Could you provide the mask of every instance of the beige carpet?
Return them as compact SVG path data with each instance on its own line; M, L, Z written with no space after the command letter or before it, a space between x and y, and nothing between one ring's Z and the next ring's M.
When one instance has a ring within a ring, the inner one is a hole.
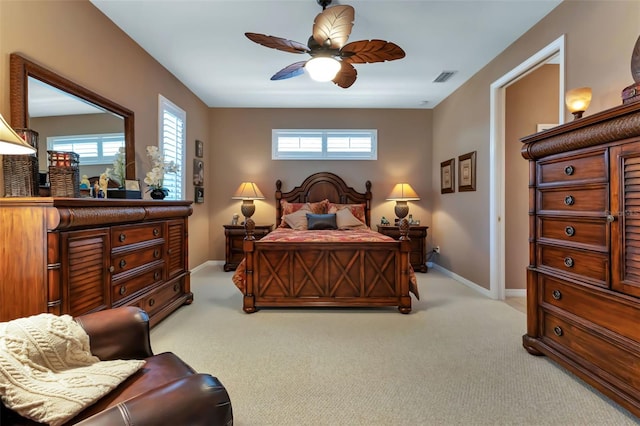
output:
M315 309L311 310L271 309L248 315L242 311L242 297L231 281L231 273L224 273L219 266L209 266L192 275L193 304L180 309L152 330L152 345L155 352L173 351L199 371L213 373L224 383L231 397L236 425L637 425L633 416L546 358L530 356L521 346L521 338L526 326L524 314L503 302L491 300L434 270L418 276L422 301L415 301L411 315L401 315L394 309Z

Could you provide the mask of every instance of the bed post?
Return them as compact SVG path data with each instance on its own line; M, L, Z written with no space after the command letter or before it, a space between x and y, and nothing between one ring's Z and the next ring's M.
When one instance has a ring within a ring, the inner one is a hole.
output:
M399 223L400 239L400 289L400 293L398 309L401 314L409 314L411 311L411 297L409 291L409 282L411 274L410 267L410 256L411 246L410 239L408 235L409 229L409 224L407 218L402 218Z
M247 313L251 313L256 312L254 290L254 261L255 237L249 238L249 232L253 233L253 227L250 232L248 228L254 223L249 219L245 224L245 228L247 235L243 242L243 249L245 256L245 285L243 301L243 310Z

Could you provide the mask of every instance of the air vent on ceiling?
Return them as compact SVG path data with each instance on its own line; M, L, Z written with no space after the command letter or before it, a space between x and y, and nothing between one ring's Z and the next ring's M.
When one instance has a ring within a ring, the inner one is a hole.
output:
M457 72L455 71L442 71L440 75L439 74L433 82L438 83L446 82L449 79Z

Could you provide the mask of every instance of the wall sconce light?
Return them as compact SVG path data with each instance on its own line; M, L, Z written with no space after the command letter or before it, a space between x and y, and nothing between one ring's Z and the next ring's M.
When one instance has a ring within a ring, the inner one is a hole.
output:
M245 217L245 223L254 214L255 210L254 200L262 199L266 198L264 196L255 183L251 182L242 182L234 194L232 199L239 199L243 201L241 208L241 212Z
M31 146L13 130L0 114L0 155L25 155L34 154L37 150Z
M574 120L582 117L583 114L589 106L592 98L592 89L588 87L584 87L580 88L576 88L568 91L565 96L565 102L568 109L574 116Z
M392 191L387 200L396 201L395 209L394 210L397 217L401 220L407 216L409 209L407 201L413 201L420 200L419 196L411 186L407 183L400 183L395 185Z
M317 56L307 61L304 67L313 80L321 82L331 81L336 75L341 68L341 63L333 57L321 56Z

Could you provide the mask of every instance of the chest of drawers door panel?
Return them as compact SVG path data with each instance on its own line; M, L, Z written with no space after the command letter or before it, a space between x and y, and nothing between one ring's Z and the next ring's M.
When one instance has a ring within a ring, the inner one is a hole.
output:
M0 199L0 268L7 272L0 285L0 321L46 312L78 316L86 313L123 305L148 305L152 299L151 325L155 324L183 304L191 303L193 296L190 290L190 273L188 269L188 218L192 212L191 201L106 200L33 197Z
M530 161L529 198L529 265L527 269L527 332L523 337L523 345L531 354L548 356L638 416L640 410L640 102L617 107L523 138L522 156Z

